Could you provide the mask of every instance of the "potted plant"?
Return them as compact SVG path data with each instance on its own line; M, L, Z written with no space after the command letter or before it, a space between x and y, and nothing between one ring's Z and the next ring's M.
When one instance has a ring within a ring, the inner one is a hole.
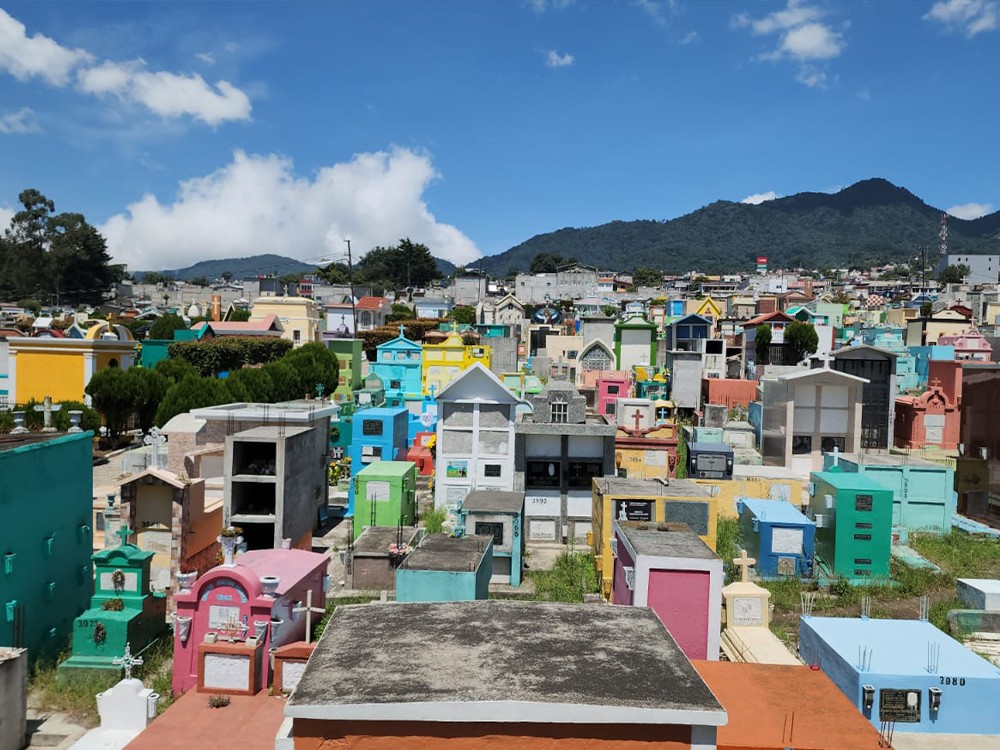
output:
M120 598L113 598L111 599L106 599L101 605L101 609L105 611L124 611L124 601Z
M177 579L179 588L181 593L189 593L193 584L197 579L199 572L187 564L181 564Z
M243 541L242 532L243 530L239 527L227 524L223 527L219 537L217 539L222 548L223 560L223 565L229 567L234 565L234 557L237 546Z
M407 543L391 543L388 547L388 554L390 562L394 567L400 565L405 558L413 549Z

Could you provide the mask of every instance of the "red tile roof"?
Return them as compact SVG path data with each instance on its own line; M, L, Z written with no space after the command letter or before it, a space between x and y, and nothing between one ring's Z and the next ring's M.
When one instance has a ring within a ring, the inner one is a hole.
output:
M384 297L370 296L367 295L360 298L356 304L356 309L361 310L378 310L388 303L388 299Z

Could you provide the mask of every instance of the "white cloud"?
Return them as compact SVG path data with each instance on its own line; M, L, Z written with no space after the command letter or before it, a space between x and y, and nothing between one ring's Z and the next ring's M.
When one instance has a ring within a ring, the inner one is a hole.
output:
M924 20L939 22L952 30L961 30L969 38L986 31L995 30L1000 24L1000 15L997 3L993 0L938 0L924 16Z
M773 191L767 191L767 192L750 195L740 201L740 203L754 205L758 205L765 202L774 200L781 197L780 195Z
M676 10L676 0L633 0L634 4L644 11L651 20L658 25L666 27L669 23L671 14Z
M16 111L10 112L0 113L0 134L25 134L41 132L41 128L36 120L34 111L26 106Z
M55 86L63 86L69 81L70 73L77 66L93 59L85 50L65 48L46 36L39 34L28 36L24 25L0 8L0 69L4 70L20 80L38 77Z
M964 204L959 204L946 209L946 213L956 218L969 220L979 218L993 212L994 206L988 203L979 203L971 202Z
M575 63L575 58L572 54L568 53L561 55L555 50L548 50L546 57L546 66L553 68L557 68L570 66Z
M696 31L690 31L683 37L678 41L678 43L685 46L698 43L700 40L700 34Z
M215 61L214 57L211 53L207 52L203 52L201 53L196 53L195 58L209 65L214 65Z
M79 71L78 78L81 90L96 95L114 95L123 100L138 103L164 118L187 115L213 126L232 120L250 120L251 104L246 94L226 81L218 81L213 89L199 74L181 75L165 72L148 72L142 59L123 63L105 62L98 66Z
M250 99L245 93L227 81L221 80L212 85L197 74L179 74L163 71L149 71L144 60L117 62L108 60L94 66L94 56L84 50L67 48L40 34L29 37L23 24L0 9L0 69L21 80L38 77L55 86L61 87L71 82L74 70L78 90L87 94L102 96L113 95L124 101L140 104L161 117L172 118L187 115L213 126L232 120L249 120L251 111Z
M806 5L803 0L788 0L786 8L755 19L744 12L732 18L731 26L735 28L748 28L756 35L765 36L778 34L778 41L774 50L759 55L758 59L771 61L792 60L801 64L795 79L812 89L825 87L827 76L825 70L815 67L814 63L833 59L841 55L846 45L843 34L822 20L826 12L818 7Z
M148 194L100 227L113 257L135 270L175 268L206 259L245 256L269 251L303 259L344 253L343 238L350 237L358 256L374 246L394 243L404 236L427 245L435 255L457 263L467 263L481 256L474 243L456 227L439 222L429 210L422 196L430 183L439 176L428 155L403 148L356 155L349 161L322 168L313 178L296 176L291 160L278 155L251 155L237 150L231 163L207 175L182 181L175 200L164 204Z
M840 55L843 49L842 36L828 26L820 23L810 23L791 29L783 35L778 47L775 51L764 56L765 59L779 59L783 57L790 57L800 61L811 60L831 59Z
M826 72L817 69L811 66L802 66L796 76L796 80L810 88L823 88L826 86L827 78Z
M0 234L9 227L15 212L8 206L0 205Z
M575 0L529 0L529 4L533 11L537 13L543 13L549 10L562 10L570 6L575 4Z

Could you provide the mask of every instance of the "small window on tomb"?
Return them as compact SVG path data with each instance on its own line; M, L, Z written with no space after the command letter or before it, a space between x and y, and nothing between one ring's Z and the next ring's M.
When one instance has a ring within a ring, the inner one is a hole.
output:
M846 439L843 437L827 436L823 436L821 440L821 448L823 452L833 452L835 449L841 452L846 451Z
M486 464L484 468L484 476L488 478L497 478L501 477L502 471L501 464Z
M564 400L559 399L552 402L550 406L551 408L551 423L563 424L568 422L568 403Z
M401 388L401 381L399 380L390 380L389 386L391 390L392 389L397 390Z
M609 385L606 392L610 395L615 395L619 394L619 385Z
M812 453L812 437L807 435L794 435L792 439L792 453L797 455Z
M616 412L616 405L614 402L610 402L606 405L605 414L608 416L614 416Z
M873 495L860 494L855 497L855 510L859 512L871 512L873 509Z
M383 428L381 420L365 419L362 424L362 431L364 435L382 435Z

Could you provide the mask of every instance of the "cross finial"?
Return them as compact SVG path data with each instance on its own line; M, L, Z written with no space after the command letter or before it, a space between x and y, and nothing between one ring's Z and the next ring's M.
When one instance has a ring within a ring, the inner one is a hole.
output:
M132 656L130 648L130 642L125 643L125 650L123 656L112 658L112 664L124 668L124 679L128 680L132 678L132 668L141 665L145 662L141 656Z
M159 449L161 445L165 444L167 440L166 436L161 434L159 429L155 425L143 439L143 444L149 446L151 450L150 463L153 467L159 467Z
M756 563L756 559L748 557L745 549L741 549L740 553L740 557L733 559L733 564L741 569L741 582L749 582L749 568Z
M128 540L133 531L124 523L122 523L119 529L115 533L122 538L122 546L128 545Z
M43 404L34 406L34 411L43 413L43 432L52 432L56 431L52 424L52 416L53 412L59 411L63 408L61 404L53 404L51 396L46 395L43 400Z
M293 613L305 612L306 620L306 644L311 642L312 613L325 614L325 608L317 607L312 607L312 600L313 594L312 589L308 589L307 592L305 606L296 607L292 609Z
M318 383L316 386L316 391L318 398L322 399L325 391L325 387L323 383Z
M833 466L835 467L839 466L839 446L834 445L832 453L833 455Z
M637 432L640 428L640 421L643 415L639 408L637 407L635 412L632 416L635 422L635 429Z

